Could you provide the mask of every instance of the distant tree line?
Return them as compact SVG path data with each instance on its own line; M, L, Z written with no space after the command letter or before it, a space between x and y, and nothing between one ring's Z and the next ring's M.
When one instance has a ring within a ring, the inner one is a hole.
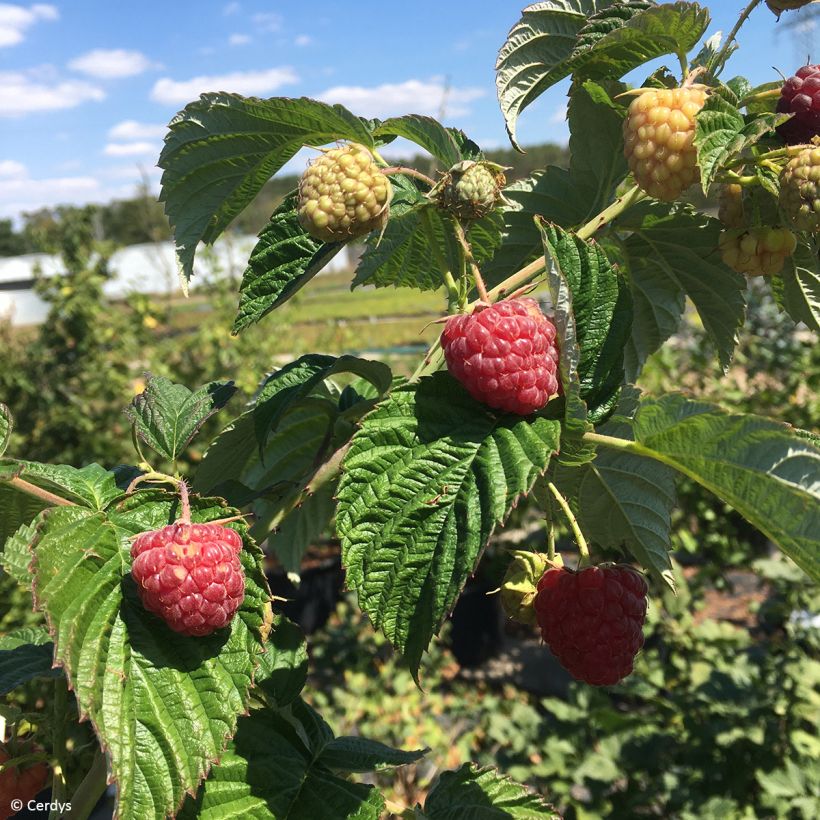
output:
M85 216L91 212L96 240L118 247L143 243L164 241L171 238L169 226L161 205L143 184L132 198L83 208L67 205L41 209L23 214L21 227L17 228L11 219L0 219L0 258L40 252L52 253L62 224L81 210ZM507 174L508 182L524 177L537 169L550 165L566 166L569 159L568 147L553 143L529 147L523 155L511 148L486 152L487 159L512 169ZM269 179L252 204L233 223L232 230L244 234L257 234L285 195L296 187L299 179L295 174ZM417 156L403 162L434 174L441 170L429 156Z

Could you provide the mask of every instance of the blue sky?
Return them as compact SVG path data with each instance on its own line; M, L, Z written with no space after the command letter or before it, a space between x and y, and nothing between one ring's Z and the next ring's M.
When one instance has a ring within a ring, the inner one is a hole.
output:
M62 202L103 201L132 194L143 171L157 187L156 163L165 124L185 103L207 90L224 90L264 96L310 96L345 104L357 114L382 117L404 113L437 114L446 82L450 84L445 122L460 127L486 149L507 143L495 97L493 64L498 47L526 4L525 0L491 0L464 2L417 0L410 4L362 0L347 3L313 0L300 2L153 0L125 3L97 0L59 0L53 3L0 3L0 217ZM803 22L799 35L779 28L766 8L756 10L741 37L742 48L732 61L730 74L743 73L756 83L777 78L773 66L788 74L812 52L814 32L811 22ZM518 134L523 144L567 140L564 113L566 85L555 87L523 114ZM710 32L730 30L744 0L717 0L710 4L713 20Z

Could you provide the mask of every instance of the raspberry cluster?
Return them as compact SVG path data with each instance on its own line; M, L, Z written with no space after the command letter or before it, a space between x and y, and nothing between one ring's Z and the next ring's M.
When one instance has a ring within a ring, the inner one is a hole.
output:
M722 232L719 242L720 251L723 262L737 272L749 275L774 275L782 270L786 258L792 254L796 247L796 236L786 228L773 228L761 227L745 229L741 228L731 229Z
M777 111L781 113L792 114L791 118L776 128L777 132L786 143L790 145L809 143L814 136L820 135L820 65L804 65L791 77L786 80L782 87L780 97L777 104Z
M324 242L348 241L383 227L388 218L392 189L388 178L380 171L369 151L361 145L353 143L327 150L309 164L300 181L297 211L300 223L307 233Z
M528 415L541 408L559 392L558 373L558 352L555 326L541 311L534 298L508 299L485 307L479 307L471 314L457 314L448 319L441 337L441 342L449 372L464 385L475 399L493 408L520 415Z
M643 577L630 568L621 566L591 566L576 572L562 567L552 567L545 572L538 584L538 592L534 603L537 620L543 639L560 662L575 678L593 685L612 685L631 674L635 657L644 643L642 628L645 619L647 586Z
M797 230L814 232L820 229L820 147L809 146L790 159L781 173L780 182L780 205L783 212Z
M646 91L632 101L623 126L626 158L637 183L645 192L660 200L673 201L698 179L697 156L694 144L695 116L705 103L707 91L699 84L675 89L654 89Z
M244 598L245 582L239 555L243 542L235 530L216 524L194 524L178 522L161 529L140 534L131 547L133 562L131 572L145 608L163 619L172 630L190 636L205 636L229 624Z

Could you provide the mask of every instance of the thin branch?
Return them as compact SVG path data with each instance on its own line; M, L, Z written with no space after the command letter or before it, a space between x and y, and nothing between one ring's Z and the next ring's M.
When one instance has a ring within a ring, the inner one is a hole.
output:
M590 557L588 545L575 516L572 512L566 499L553 482L547 482L547 487L556 499L570 526L578 546L582 561L588 561Z
M50 505L61 506L76 506L75 502L69 500L54 494L16 476L9 479L0 478L0 481L4 481L17 489L30 495L38 498Z

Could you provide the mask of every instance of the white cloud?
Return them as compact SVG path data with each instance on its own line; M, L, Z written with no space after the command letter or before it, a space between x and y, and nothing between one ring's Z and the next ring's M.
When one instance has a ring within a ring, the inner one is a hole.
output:
M152 67L152 63L145 55L138 51L122 49L94 49L70 61L68 65L71 69L90 76L103 79L121 78L139 75Z
M236 14L240 11L241 7L240 2L229 2L223 9L223 14L227 16Z
M108 156L133 156L158 155L160 151L160 146L153 142L143 141L138 142L120 143L110 143L105 146L104 150L104 154Z
M4 47L16 45L24 40L26 30L38 22L43 21L53 21L59 19L59 12L55 6L47 4L35 4L29 7L0 3L0 47Z
M247 95L259 95L273 92L283 85L298 82L298 77L289 66L260 71L236 72L222 75L200 76L188 80L176 81L165 77L156 82L151 92L151 98L159 103L172 104L186 103L195 99L203 92L224 91Z
M143 123L133 120L124 120L109 129L108 135L112 140L133 141L161 138L166 134L167 127L162 124L151 124Z
M22 163L12 160L0 160L0 178L18 178L26 175L27 171L26 166Z
M468 103L485 95L485 91L480 88L447 88L439 78L434 78L428 81L410 80L400 83L388 83L373 87L353 86L337 86L329 89L318 96L322 101L343 104L359 115L369 117L383 117L410 112L419 114L436 115L445 101L447 117L463 116L469 112Z
M252 39L249 35L236 33L230 35L228 41L229 45L234 46L241 46L250 43Z
M39 68L25 71L5 72L0 71L0 116L13 117L35 112L56 110L72 108L86 101L99 101L105 98L105 92L98 87L83 81L53 79L48 77Z
M302 34L296 37L294 41L295 45L299 47L305 47L310 45L313 43L313 39L310 35Z
M274 13L257 13L252 16L252 21L259 30L267 32L276 32L281 30L283 21L281 15Z
M79 204L106 200L111 192L105 191L96 178L88 176L58 177L39 179L33 179L24 173L19 175L0 179L0 216L9 217L17 217L21 212L64 203Z

